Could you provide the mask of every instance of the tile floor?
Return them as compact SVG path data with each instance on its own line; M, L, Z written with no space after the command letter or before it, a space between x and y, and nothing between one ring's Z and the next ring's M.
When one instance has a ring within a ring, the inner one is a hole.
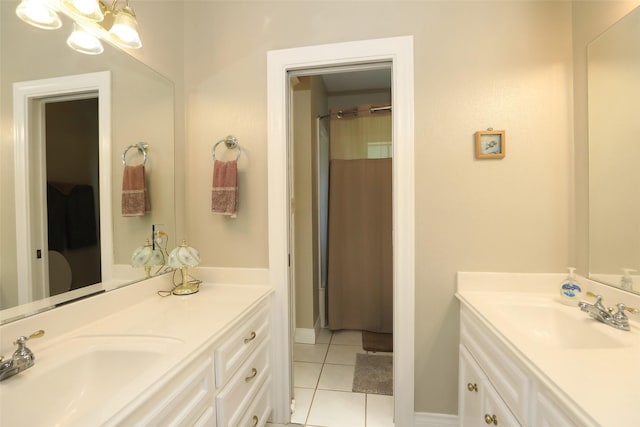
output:
M323 328L315 345L307 344L294 344L294 390L296 401L296 411L292 414L291 421L292 425L304 425L310 427L393 427L393 397L373 394L355 393L351 391L355 365L356 353L365 353L362 347L361 331L338 331L333 333ZM276 427L282 426L277 424L267 424L267 426Z

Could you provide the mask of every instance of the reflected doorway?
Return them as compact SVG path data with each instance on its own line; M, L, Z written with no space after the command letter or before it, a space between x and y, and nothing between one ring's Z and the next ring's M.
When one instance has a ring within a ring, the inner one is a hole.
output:
M99 138L98 98L93 95L87 98L67 100L45 99L45 131L46 207L47 226L48 284L49 297L89 285L101 282L99 217L100 195Z

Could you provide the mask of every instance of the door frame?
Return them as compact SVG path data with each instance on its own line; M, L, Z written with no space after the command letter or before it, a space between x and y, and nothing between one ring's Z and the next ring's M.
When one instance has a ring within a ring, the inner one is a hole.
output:
M32 302L34 297L41 298L48 296L48 273L47 232L46 215L43 208L46 204L46 173L44 161L44 109L46 100L53 98L78 99L84 98L89 93L98 97L100 190L100 229L102 280L106 281L112 278L113 255L112 251L111 150L111 109L110 71L97 72L13 83L15 196L16 216L16 243L18 294L18 304ZM42 248L43 262L34 262L36 248ZM38 228L32 227L32 221L37 221L43 226Z
M291 289L289 277L289 221L290 203L288 182L289 170L290 119L288 114L289 98L289 85L288 72L296 70L335 66L388 62L392 63L393 147L393 229L394 391L394 421L397 426L412 426L414 422L414 396L415 242L415 219L413 53L413 36L397 37L267 51L268 193L269 281L275 291L273 301L271 350L273 367L273 422L285 423L290 421L292 351L290 329L291 316L290 307Z

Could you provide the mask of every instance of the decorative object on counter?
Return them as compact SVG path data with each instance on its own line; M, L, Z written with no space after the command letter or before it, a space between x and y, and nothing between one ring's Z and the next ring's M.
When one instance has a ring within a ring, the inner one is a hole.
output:
M568 267L568 274L566 278L562 281L560 289L561 301L563 304L577 306L582 295L582 291L581 287L577 281L575 275L575 267Z
M235 136L229 135L224 139L217 142L212 149L212 155L214 163L211 204L211 209L214 214L225 215L233 218L237 218L238 195L237 162L241 155L241 148ZM227 161L221 161L216 159L215 150L220 143L224 143L228 149L237 149L237 155L235 160Z
M186 241L183 240L182 244L171 251L168 262L169 267L180 269L182 274L182 283L172 290L172 294L177 295L187 295L195 293L199 291L199 284L202 282L198 280L188 280L188 267L196 267L200 261L200 255L197 249L187 246Z
M137 248L133 253L131 259L131 263L132 267L144 267L147 278L151 276L150 272L152 267L165 265L165 257L160 247L156 246L154 247L147 238L145 245Z
M489 128L485 131L477 131L475 134L475 157L478 159L500 159L505 157L506 142L504 130L498 131L494 131L493 128Z
M58 1L42 0L22 0L16 9L16 15L26 23L41 29L54 30L62 27L62 22L58 13L63 13L73 20L73 31L67 40L67 45L73 49L81 53L94 55L102 53L104 49L100 39L113 43L123 48L137 49L143 47L137 29L138 25L135 14L129 4L129 0L124 1L124 6L119 5L119 0L113 0L109 8L102 0L62 0Z
M123 216L141 216L151 211L149 194L147 190L145 168L147 157L148 144L142 143L138 143L127 147L122 155L122 161L124 166L122 187L121 210ZM132 148L136 148L143 156L143 162L136 165L131 165L127 164L126 159L127 152Z

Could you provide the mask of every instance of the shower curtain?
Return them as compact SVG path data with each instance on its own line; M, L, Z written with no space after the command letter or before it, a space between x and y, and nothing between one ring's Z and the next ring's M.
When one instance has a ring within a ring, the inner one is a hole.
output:
M369 134L363 137L361 132L354 131L349 138L357 148L336 139L333 119L331 123L331 153L345 153L342 159L332 159L330 163L328 262L328 325L331 330L344 329L365 330L375 332L391 333L393 328L392 195L392 162L391 158L366 159L347 159L354 155L367 157L367 145L378 144L382 141L390 141L390 117L377 117L379 127L388 128L388 132L376 132L376 137L371 136L371 128L367 126ZM364 123L351 123L354 127L367 127ZM362 117L350 119L362 121Z

